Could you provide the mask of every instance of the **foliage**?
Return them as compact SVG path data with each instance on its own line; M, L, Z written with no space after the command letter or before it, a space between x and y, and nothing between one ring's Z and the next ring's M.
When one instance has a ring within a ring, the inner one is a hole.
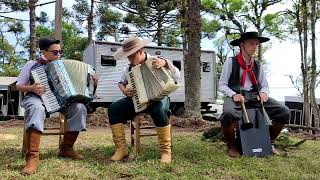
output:
M20 11L27 11L28 9L28 1L26 0L0 0L0 13L8 13Z
M171 35L174 30L177 33L176 29L179 29L179 23L177 23L177 18L179 15L177 7L178 5L178 1L172 0L159 0L155 1L151 0L126 0L114 5L119 9L127 13L123 20L126 24L123 33L134 34L139 34L140 36L144 36L149 37L155 40L160 47L165 41L171 44L174 42L178 42L178 40L173 40L171 36L171 41L165 40L166 35ZM177 46L176 44L173 46Z
M208 15L211 19L213 25L206 25L206 23L203 23L203 28L204 34L210 34L206 37L212 38L226 38L229 40L225 42L227 43L231 39L236 38L238 34L254 29L261 35L283 39L285 36L281 25L284 19L283 16L279 16L279 12L268 12L265 10L272 8L272 6L281 2L281 0L275 0L271 1L269 0L257 1L251 0L247 1L241 0L202 0L202 9L204 13ZM262 61L262 57L261 46L258 54L258 59ZM211 27L214 27L221 32L219 36L216 37L215 33L215 29ZM223 46L219 46L216 48L227 47L228 50L227 44ZM214 34L210 36L211 32Z

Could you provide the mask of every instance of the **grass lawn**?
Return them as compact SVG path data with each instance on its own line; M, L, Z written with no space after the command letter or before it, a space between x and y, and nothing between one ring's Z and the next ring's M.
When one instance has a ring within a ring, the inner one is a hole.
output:
M86 159L83 161L74 161L57 157L58 149L58 136L47 136L41 138L40 153L41 163L36 174L29 176L24 176L19 173L25 162L21 157L22 127L15 127L0 128L0 179L189 179L300 179L320 179L320 141L309 140L295 148L287 148L286 151L281 150L283 156L276 156L265 158L247 158L243 157L236 159L229 158L226 153L226 147L222 141L214 142L207 140L203 140L201 132L185 132L180 129L174 131L173 148L173 154L174 162L168 165L163 165L159 163L159 151L156 137L142 138L142 155L134 157L132 150L130 158L126 161L122 162L111 162L107 159L112 155L114 148L111 132L109 128L102 128L88 129L88 131L81 133L80 137L75 146L77 151L85 155ZM290 143L300 140L290 136ZM129 137L127 136L128 143L129 145Z

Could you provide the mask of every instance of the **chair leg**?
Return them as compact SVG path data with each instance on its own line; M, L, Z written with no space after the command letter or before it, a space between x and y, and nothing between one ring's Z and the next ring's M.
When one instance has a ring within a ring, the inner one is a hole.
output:
M131 145L132 149L133 148L135 143L134 138L134 134L135 128L133 123L135 122L133 122L134 120L135 119L131 120L130 121L130 131Z
M61 149L61 147L65 133L67 129L67 121L66 117L64 113L60 112L59 114L60 126L59 142L59 149Z
M136 154L139 154L140 152L140 142L141 144L140 139L140 119L137 115L135 118L135 133L136 135L135 142L136 140L135 144L135 148Z
M27 142L25 141L27 141L27 137L25 125L27 124L25 124L25 120L24 118L24 123L23 136L23 140L21 153L21 157L24 158L26 153L27 146Z
M171 125L170 128L171 144L171 150L172 148L172 143L173 145L172 141L173 142L172 134L173 136L172 132L172 128L173 130L172 125L172 119L173 118L169 117L169 124Z

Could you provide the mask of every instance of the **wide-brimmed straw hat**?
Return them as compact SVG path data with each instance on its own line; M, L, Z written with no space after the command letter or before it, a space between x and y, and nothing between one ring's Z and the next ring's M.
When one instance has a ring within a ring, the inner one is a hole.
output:
M122 42L122 47L117 50L113 55L115 60L120 60L125 58L131 55L136 52L140 49L144 47L146 45L152 42L152 40L150 39L141 39L138 37L134 35L135 36L132 36Z
M259 36L257 32L244 32L246 33L242 33L240 38L238 39L236 39L230 42L230 45L235 46L239 46L241 42L245 41L243 40L252 39L258 39L259 41L259 43L263 43L269 41L270 39L266 37Z

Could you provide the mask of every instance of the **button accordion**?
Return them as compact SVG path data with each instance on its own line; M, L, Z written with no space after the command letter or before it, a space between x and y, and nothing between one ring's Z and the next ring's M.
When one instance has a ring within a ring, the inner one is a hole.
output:
M140 112L146 109L149 103L153 101L157 101L161 100L165 97L172 93L179 87L178 83L174 79L169 69L162 67L158 69L152 65L152 60L149 58L144 64L140 64L133 67L131 69L127 74L128 83L127 87L135 90L135 94L132 98L135 110L135 112Z
M91 77L95 74L95 70L89 65L85 63L75 60L57 60L49 63L45 66L41 65L36 66L32 68L31 73L34 79L35 83L39 83L45 87L45 93L41 97L43 101L47 111L50 114L59 111L65 107L70 103L76 101L80 102L87 103L92 101L94 96L94 83Z

